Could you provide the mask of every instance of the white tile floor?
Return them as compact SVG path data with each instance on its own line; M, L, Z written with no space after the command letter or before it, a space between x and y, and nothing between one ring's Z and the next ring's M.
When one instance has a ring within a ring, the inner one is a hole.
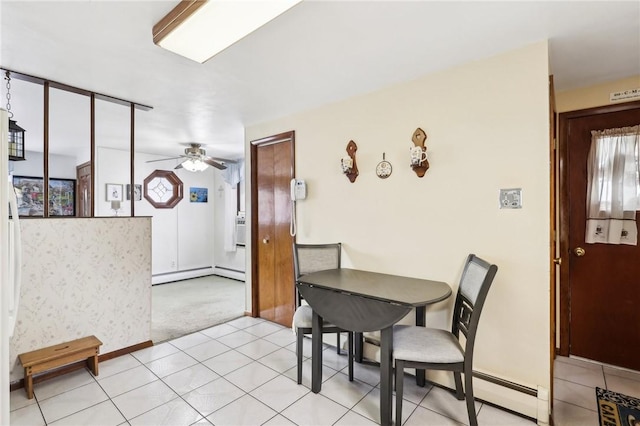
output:
M557 357L554 366L554 412L553 417L555 426L571 426L598 425L598 410L595 397L595 387L607 389L640 399L640 372L610 367L586 360L562 357Z
M333 347L324 350L323 386L320 394L310 393L310 359L305 359L302 385L296 385L295 338L291 330L260 319L243 317L224 324L101 363L99 376L95 377L86 369L35 384L35 399L27 400L23 388L11 393L11 426L68 425L271 425L376 425L379 420L379 372L376 366L355 364L355 382L348 382L346 356L337 355ZM638 375L600 367L600 373L592 364L565 359L556 363L556 426L598 424L593 386L606 386L639 397L640 379ZM464 402L439 387L418 388L410 375L405 380L404 425L451 425L468 424ZM478 402L478 420L481 425L534 425L532 421ZM310 341L306 339L305 354L310 354Z

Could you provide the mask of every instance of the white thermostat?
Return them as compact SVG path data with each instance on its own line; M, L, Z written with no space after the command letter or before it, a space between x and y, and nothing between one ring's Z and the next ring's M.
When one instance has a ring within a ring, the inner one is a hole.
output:
M522 208L522 188L512 188L510 189L500 189L500 195L499 200L501 209L517 209Z

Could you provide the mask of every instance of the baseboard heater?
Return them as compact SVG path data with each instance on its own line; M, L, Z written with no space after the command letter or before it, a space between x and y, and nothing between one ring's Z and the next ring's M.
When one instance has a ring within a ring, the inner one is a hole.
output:
M529 415L522 413L526 416L536 420L538 425L548 425L550 420L550 408L549 401L550 393L548 389L540 386L536 389L527 386L477 371L473 371L473 377L486 382L518 392L536 399L535 407L530 407L534 410Z
M218 269L222 270L235 272L239 273L243 273L243 275L245 271L240 270L236 269L219 266L215 266L215 269L218 270Z
M196 278L215 274L213 267L209 266L209 267L198 268L182 270L178 271L173 271L162 273L152 275L152 285L159 284L187 279Z
M473 375L474 377L491 383L511 389L534 397L538 397L538 390L516 383L497 377L486 374L481 372L473 371Z
M219 266L215 266L214 271L215 274L223 277L237 280L245 282L245 271L230 268Z

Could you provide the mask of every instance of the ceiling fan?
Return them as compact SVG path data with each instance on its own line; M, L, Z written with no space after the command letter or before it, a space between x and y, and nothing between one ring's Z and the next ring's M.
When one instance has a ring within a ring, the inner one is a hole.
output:
M206 155L206 151L201 148L201 144L197 143L190 143L188 148L184 150L185 154L180 156L156 160L150 160L146 163L176 159L181 158L186 158L183 162L177 165L174 169L184 168L190 171L201 171L206 169L210 165L220 170L224 170L228 167L223 163L232 161L228 160L215 158Z

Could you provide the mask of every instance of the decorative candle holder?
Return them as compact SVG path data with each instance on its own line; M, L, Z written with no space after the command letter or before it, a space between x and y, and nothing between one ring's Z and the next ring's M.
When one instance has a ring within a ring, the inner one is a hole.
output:
M118 217L118 211L120 210L121 206L121 202L118 200L112 200L111 203L111 208L114 212L116 217L117 215Z

